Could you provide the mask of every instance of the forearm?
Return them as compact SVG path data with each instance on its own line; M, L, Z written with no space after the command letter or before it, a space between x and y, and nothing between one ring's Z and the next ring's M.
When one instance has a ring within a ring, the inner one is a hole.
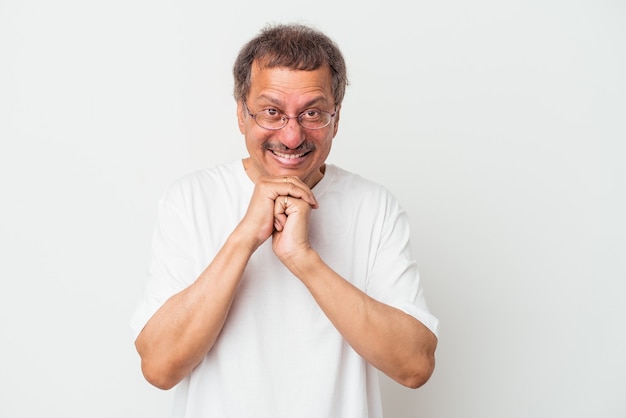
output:
M323 262L316 252L311 250L298 254L285 264L305 285L328 318L347 341L364 359L393 379L406 386L415 388L420 386L428 380L434 370L434 354L437 342L435 335L418 320L397 309L373 299L344 279Z
M255 248L247 244L241 234L233 233L210 264L192 285L167 300L148 322L136 340L136 346L142 360L142 370L147 380L154 385L163 389L171 388L187 375L202 359L215 343L225 321L242 275L250 256Z

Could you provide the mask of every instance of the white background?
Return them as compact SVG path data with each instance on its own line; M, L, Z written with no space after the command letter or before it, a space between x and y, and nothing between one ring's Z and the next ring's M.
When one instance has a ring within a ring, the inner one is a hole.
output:
M172 394L150 387L141 376L127 321L142 289L157 200L167 183L193 170L244 156L243 140L237 130L230 69L239 47L268 22L299 21L320 27L339 43L346 57L351 80L330 161L388 186L410 213L415 250L431 309L442 320L437 369L428 384L415 392L384 380L385 411L388 418L626 417L626 227L626 171L624 167L626 131L626 4L622 1L354 1L276 2L142 1L0 0L0 418L54 417L74 418L167 417Z

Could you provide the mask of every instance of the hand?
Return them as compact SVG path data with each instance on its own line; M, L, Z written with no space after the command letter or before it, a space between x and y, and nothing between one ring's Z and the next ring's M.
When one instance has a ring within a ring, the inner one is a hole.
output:
M310 248L309 237L309 222L312 206L307 202L300 198L296 198L289 196L280 196L275 200L274 211L274 224L273 241L272 243L274 252L281 261L287 265L287 260L297 255Z
M262 176L256 179L255 188L247 212L238 227L254 240L253 245L255 249L268 239L278 228L282 231L286 223L289 213L277 207L284 203L285 198L294 199L311 208L317 208L317 202L310 188L297 177L280 177Z

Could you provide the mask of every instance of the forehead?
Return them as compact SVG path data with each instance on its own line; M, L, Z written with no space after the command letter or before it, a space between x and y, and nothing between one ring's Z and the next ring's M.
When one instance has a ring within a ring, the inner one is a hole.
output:
M278 104L299 103L319 102L332 104L332 77L330 67L326 65L312 71L296 70L284 67L267 67L256 63L252 65L251 78L251 85L249 97L249 101L267 100Z

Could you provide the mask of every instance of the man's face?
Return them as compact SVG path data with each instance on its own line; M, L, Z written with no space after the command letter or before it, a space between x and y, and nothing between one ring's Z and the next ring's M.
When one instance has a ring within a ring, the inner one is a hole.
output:
M253 180L260 175L281 176L297 176L311 187L321 178L320 171L331 149L332 140L336 134L339 120L339 109L329 125L320 129L311 129L303 128L296 119L290 119L284 128L277 130L268 130L260 127L248 113L243 103L239 101L237 110L240 131L245 136L246 146L250 156L246 161L246 167ZM246 104L252 115L269 108L289 116L296 116L304 111L312 109L331 113L335 112L335 105L332 94L330 69L325 67L312 71L297 71L284 68L263 68L254 62L251 75L251 89Z

